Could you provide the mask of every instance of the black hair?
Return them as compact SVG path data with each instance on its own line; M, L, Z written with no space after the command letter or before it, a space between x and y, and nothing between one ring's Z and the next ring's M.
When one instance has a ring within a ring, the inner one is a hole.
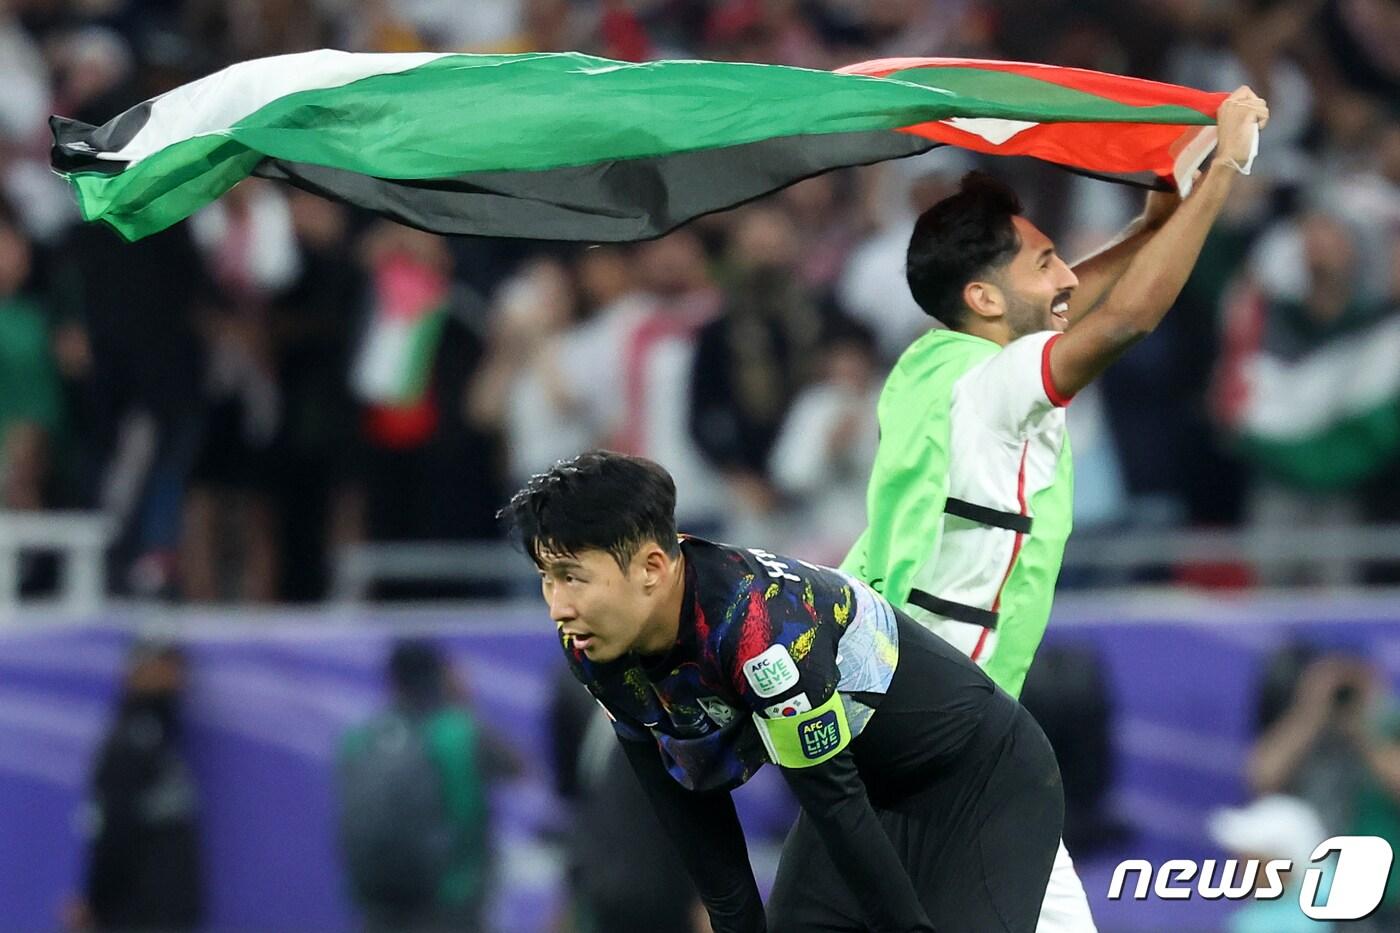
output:
M388 663L388 679L395 692L411 706L429 708L442 703L446 694L446 660L438 647L426 641L413 639L403 639L394 643Z
M1018 252L1021 243L1011 218L1022 213L1022 204L1013 189L984 172L970 171L961 180L958 192L933 205L918 218L909 244L906 269L907 280L914 299L926 313L953 329L960 327L968 313L961 293L970 281L1002 266Z
M650 460L608 451L594 451L558 462L546 472L532 476L497 515L509 525L535 564L542 567L541 553L575 556L587 548L607 551L624 571L641 545L653 540L674 557L678 549L675 516L676 491L673 479L664 468Z

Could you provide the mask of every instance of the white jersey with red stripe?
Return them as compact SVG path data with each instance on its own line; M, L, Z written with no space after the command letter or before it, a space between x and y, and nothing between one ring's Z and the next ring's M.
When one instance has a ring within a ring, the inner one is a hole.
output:
M1048 354L1059 334L1047 331L1021 337L966 371L956 382L952 394L947 496L1013 515L1029 515L1028 501L1055 480L1057 464L1066 436L1066 403L1049 378ZM1024 541L1023 533L944 513L938 554L916 581L918 588L955 603L998 611L1004 585ZM993 629L950 619L910 603L904 607L909 614L984 666L995 650L998 633Z

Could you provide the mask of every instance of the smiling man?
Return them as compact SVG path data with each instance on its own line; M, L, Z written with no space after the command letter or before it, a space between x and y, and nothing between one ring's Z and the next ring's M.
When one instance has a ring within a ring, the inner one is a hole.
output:
M528 481L503 512L540 570L543 591L571 669L606 710L638 778L696 882L716 933L910 933L1031 933L1062 830L1063 797L1053 752L1032 717L963 655L896 610L869 587L844 573L769 553L676 536L671 476L650 460L593 452L562 463ZM729 792L767 762L779 766L803 809L786 843L766 918Z
M907 277L914 299L947 329L933 330L908 347L886 382L878 406L880 441L867 496L868 526L841 566L980 665L1007 692L1017 697L1047 624L1063 551L1071 526L1072 468L1064 410L1070 399L1159 323L1177 298L1234 181L1253 156L1257 131L1268 121L1267 105L1247 88L1239 88L1219 107L1217 156L1188 199L1153 192L1144 215L1117 242L1071 269L1056 252L1053 243L1023 216L1015 192L985 174L970 173L958 192L924 212L915 227L908 250ZM1061 845L1038 928L1043 933L1091 933L1095 929L1083 887Z

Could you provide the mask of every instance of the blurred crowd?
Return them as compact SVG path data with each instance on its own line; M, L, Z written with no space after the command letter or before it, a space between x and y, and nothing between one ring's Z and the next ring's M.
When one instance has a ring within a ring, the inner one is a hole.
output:
M472 0L0 0L0 509L98 508L117 522L111 581L116 590L202 601L316 600L326 594L332 556L347 542L496 540L495 510L517 483L557 458L599 445L655 458L677 477L681 527L837 562L863 525L863 485L878 439L873 413L884 371L929 321L908 296L902 258L913 219L979 161L961 150L830 174L644 244L596 246L427 236L272 183L250 179L186 223L132 245L78 220L71 192L47 169L49 113L101 124L127 107L237 60L321 47L369 51L583 51L623 59L700 57L827 68L893 54L1023 59L1143 76L1224 91L1246 82L1269 100L1273 115L1254 174L1242 183L1167 322L1071 407L1079 528L1250 527L1270 536L1329 524L1400 521L1400 6L1389 0L1042 0ZM1022 160L981 162L1019 189L1033 220L1075 259L1108 240L1140 210L1143 193ZM1272 583L1361 583L1368 570L1342 560L1274 570ZM427 335L411 359L385 334L406 319ZM54 569L40 560L25 564L25 586L42 590Z

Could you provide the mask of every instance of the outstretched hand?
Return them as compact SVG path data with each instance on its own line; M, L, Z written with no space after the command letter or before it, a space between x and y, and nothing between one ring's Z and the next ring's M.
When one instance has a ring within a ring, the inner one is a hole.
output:
M1222 103L1217 114L1218 137L1217 148L1218 157L1237 166L1243 166L1251 156L1254 143L1255 126L1261 129L1268 123L1269 113L1268 104L1247 86L1241 86Z

